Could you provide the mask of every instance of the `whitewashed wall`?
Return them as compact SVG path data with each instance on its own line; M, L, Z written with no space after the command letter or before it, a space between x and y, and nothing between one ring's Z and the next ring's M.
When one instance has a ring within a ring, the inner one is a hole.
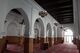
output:
M23 18L22 16L13 12L9 12L5 20L6 21L5 25L4 29L5 27L5 34L8 35L15 35L19 36L20 35L24 35L24 33L23 33L25 26L23 29L23 25L22 25L18 23L22 22Z
M4 22L5 20L7 15L10 11L11 10L15 8L20 8L24 10L27 16L26 18L28 18L29 22L29 34L30 36L29 37L33 38L34 36L34 24L36 19L40 18L43 22L44 26L45 35L44 38L46 35L46 27L48 22L49 24L50 22L51 26L53 32L54 23L57 22L58 23L49 13L46 17L42 18L38 15L39 11L43 11L44 9L39 6L35 1L31 0L0 0L0 35L2 36L7 34L5 34L4 25L5 27ZM54 35L54 32L51 34Z

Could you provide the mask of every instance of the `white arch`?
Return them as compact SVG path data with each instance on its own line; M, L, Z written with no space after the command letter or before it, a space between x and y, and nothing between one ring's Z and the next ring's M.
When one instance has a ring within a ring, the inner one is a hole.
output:
M35 22L34 27L34 32L35 38L40 37L40 33L42 32L40 32L41 30L40 24L41 23Z
M65 29L64 35L73 35L73 33L71 29L67 29L66 31Z
M24 20L25 30L24 35L29 37L29 22L27 14L26 14L22 8L13 8L16 9L21 13L22 17ZM8 13L6 17L9 16L9 15L13 9L11 9ZM6 22L6 19L5 20Z
M52 31L50 23L48 23L46 27L46 41L49 42L48 40L48 36L50 39L52 36Z
M46 29L46 33L48 37L52 37L52 31L50 23L48 23Z
M35 21L34 25L34 29L37 25L37 29L39 30L39 34L38 37L44 37L44 26L43 22L41 18L37 18Z

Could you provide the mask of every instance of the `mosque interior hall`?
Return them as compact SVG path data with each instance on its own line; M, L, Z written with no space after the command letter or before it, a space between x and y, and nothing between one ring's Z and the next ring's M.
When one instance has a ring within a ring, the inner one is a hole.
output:
M80 17L79 19L80 15L80 0L0 0L0 53L80 53Z

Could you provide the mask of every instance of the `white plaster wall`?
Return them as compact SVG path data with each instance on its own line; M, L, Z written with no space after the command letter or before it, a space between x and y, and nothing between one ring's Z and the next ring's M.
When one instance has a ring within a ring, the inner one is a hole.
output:
M62 37L62 30L64 29L59 28L62 26L60 24L57 26L56 27L57 32L56 37Z
M17 28L19 28L16 23L10 23L7 28L7 34L5 35L11 35L18 36L19 35L19 31L21 31Z
M30 22L31 18L31 7L28 6L31 6L27 3L24 2L26 1L21 0L0 0L0 8L1 6L0 11L0 35L5 35L4 26L4 21L6 17L10 10L14 9L15 8L22 8L28 16L30 18L28 18Z
M44 25L45 35L44 37L46 37L46 28L48 23L52 24L51 25L51 27L52 31L53 31L53 27L55 22L58 22L54 20L49 14L45 17L43 18L38 15L39 11L36 10L38 9L33 9L32 18L33 16L32 20L32 24L33 22L32 29L33 27L36 19L38 18L42 19ZM54 33L54 32L52 32L52 36ZM34 20L34 18L35 18L35 19ZM32 30L32 31L33 31L34 30ZM34 33L33 34L34 36Z
M7 35L5 34L4 25L4 21L7 15L11 9L18 8L22 8L25 12L27 14L29 21L30 26L29 24L30 28L29 29L29 34L30 36L28 37L33 38L34 36L34 24L36 19L38 18L42 19L44 25L45 37L46 35L46 29L47 23L50 23L51 24L51 28L53 29L54 23L57 22L54 18L53 20L53 18L49 13L46 17L42 18L38 15L39 11L43 11L44 9L39 6L35 1L31 0L0 0L0 35ZM52 34L54 34L53 32ZM52 31L53 31L54 30L52 30Z
M78 34L79 30L79 21L78 23L79 19L78 20L79 16L79 12L80 10L78 10L78 0L73 0L73 5L74 17L74 28L75 36L79 36L79 32Z
M77 21L78 23L77 22L78 26L78 32L80 36L80 0L77 0L77 15L78 13Z
M23 18L22 16L13 12L9 12L5 20L6 20L5 27L5 34L8 35L14 35L19 36L20 35L24 35L24 33L23 33L25 26L23 29L23 25L22 25L18 23L22 22ZM12 29L11 30L11 28L12 28Z
M80 0L73 0L74 6L74 12L75 24L75 28L77 32L78 35L75 35L77 36L75 37L80 39L79 35L80 37Z

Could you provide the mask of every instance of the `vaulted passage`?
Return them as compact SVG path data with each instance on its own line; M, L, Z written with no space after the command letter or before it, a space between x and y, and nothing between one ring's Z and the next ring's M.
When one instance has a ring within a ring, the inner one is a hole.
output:
M80 53L80 0L0 0L0 53Z

